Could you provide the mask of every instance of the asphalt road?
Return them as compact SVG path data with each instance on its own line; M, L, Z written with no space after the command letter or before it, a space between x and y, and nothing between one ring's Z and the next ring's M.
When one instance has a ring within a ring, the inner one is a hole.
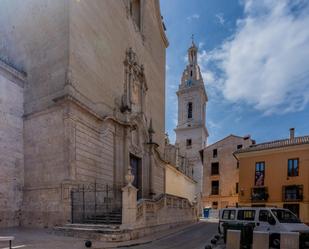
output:
M133 247L129 248L140 249L197 249L204 249L206 244L208 244L210 239L217 233L217 223L201 222L197 224L186 229L182 231L151 243Z

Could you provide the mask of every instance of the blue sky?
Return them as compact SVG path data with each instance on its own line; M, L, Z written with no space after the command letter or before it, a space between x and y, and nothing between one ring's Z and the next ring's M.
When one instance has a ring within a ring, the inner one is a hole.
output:
M165 24L170 45L167 51L166 104L166 129L172 142L175 138L174 129L177 122L177 100L176 93L180 80L182 72L186 64L186 53L191 41L191 35L194 34L195 43L199 45L199 60L209 100L206 113L206 123L210 134L208 144L213 143L229 134L244 135L250 134L258 142L284 138L288 137L290 127L295 127L297 135L309 135L309 6L307 0L161 0L161 9Z

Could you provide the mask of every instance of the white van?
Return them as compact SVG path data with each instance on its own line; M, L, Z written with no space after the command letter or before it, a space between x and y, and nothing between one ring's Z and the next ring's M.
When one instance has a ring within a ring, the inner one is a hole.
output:
M278 234L281 232L298 232L301 234L308 234L309 237L309 226L303 223L290 211L286 209L281 208L263 207L250 207L234 208L230 208L224 208L219 211L219 223L218 227L219 233L223 233L223 223L237 224L241 223L246 224L250 223L255 225L254 231L268 231L272 234Z

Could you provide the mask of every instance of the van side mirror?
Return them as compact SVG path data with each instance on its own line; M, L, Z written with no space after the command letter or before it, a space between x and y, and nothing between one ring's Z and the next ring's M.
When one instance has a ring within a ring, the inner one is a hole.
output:
M268 223L271 225L275 225L276 223L276 219L275 221L274 217L270 216L268 218Z

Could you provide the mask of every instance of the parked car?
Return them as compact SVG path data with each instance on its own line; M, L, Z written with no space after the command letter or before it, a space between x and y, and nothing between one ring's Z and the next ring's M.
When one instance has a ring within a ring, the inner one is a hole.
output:
M309 242L309 226L301 222L292 212L287 209L280 208L266 207L248 207L236 208L229 207L219 210L219 223L218 227L219 233L223 233L223 224L250 224L254 225L254 231L267 231L271 234L270 239L273 246L280 244L280 232L299 232L301 236L306 242L301 241L306 244L306 249Z

